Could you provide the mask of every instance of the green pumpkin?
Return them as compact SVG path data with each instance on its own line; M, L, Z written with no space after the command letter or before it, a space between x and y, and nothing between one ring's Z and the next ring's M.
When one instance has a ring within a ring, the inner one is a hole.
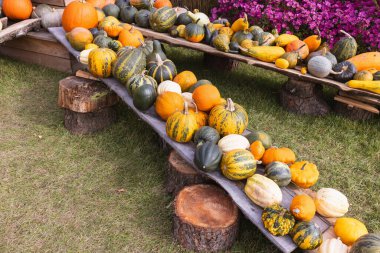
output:
M355 65L348 61L344 61L342 62L337 64L331 69L334 71L338 73L339 74L334 74L333 76L335 80L345 83L346 82L353 79L354 76L357 71Z
M295 219L292 215L287 209L283 207L278 204L274 204L274 205L267 207L263 210L262 216L262 220L265 228L273 235L278 236L283 236L289 234L292 229L295 223Z
M373 80L380 80L380 71L377 71L377 72L373 74Z
M239 31L235 33L234 34L231 39L231 42L237 42L239 44L244 40L246 39L251 40L253 39L253 37L252 33L251 33L247 30L243 31Z
M319 56L323 56L327 58L332 64L332 66L335 66L338 62L336 57L332 53L328 51L326 47L323 47L323 48L317 51L310 53L307 58L306 61L307 62L314 57Z
M154 13L149 17L150 26L154 31L161 32L166 32L170 27L174 25L177 17L175 10L171 8L167 7L163 7L153 12Z
M234 53L238 54L239 52L239 44L236 42L230 42L229 46L230 50L229 51L230 53Z
M299 59L300 59L298 52L292 51L294 52L287 52L280 57L281 58L287 60L289 63L289 67L287 68L295 68L297 64Z
M108 45L113 39L109 37L102 35L98 35L98 37L97 35L93 41L93 43L97 45L101 48L108 48Z
M131 2L130 0L130 5L131 5L139 10L142 9L150 9L152 4L150 3L153 1L149 0L132 0Z
M182 13L178 16L175 24L178 25L185 25L189 24L193 22L191 18L188 16L187 12L183 13Z
M258 41L260 46L270 46L274 45L276 37L275 39L275 36L271 33L267 32L263 32L261 33L260 33Z
M120 42L117 40L113 40L108 43L108 48L112 49L113 51L118 52L118 51L122 46L121 42Z
M143 51L143 48L139 47L131 50L127 50L118 57L114 65L113 66L113 76L119 80L119 81L125 85L132 76L136 74L140 73L145 69L146 65L146 56Z
M249 30L252 34L253 36L252 40L257 41L259 40L260 36L260 34L264 32L262 28L258 26L251 26L249 29Z
M281 187L287 186L291 181L291 174L289 166L287 164L280 162L272 162L265 167L265 176L271 179L278 185Z
M185 39L189 41L194 42L196 43L201 41L204 39L205 33L204 27L196 23L191 23L187 25L186 24L185 33Z
M208 84L212 84L209 80L203 79L199 80L194 84L194 85L189 88L188 92L193 93L196 88L202 85Z
M156 54L156 61L149 62L147 65L148 73L148 75L152 76L157 82L158 83L160 83L166 80L173 80L173 79L177 74L176 66L175 65L172 61L168 59L164 60L161 59L160 55Z
M380 234L369 233L369 234L364 235L357 239L351 248L349 252L352 253L379 253L380 251Z
M113 4L109 4L105 6L104 5L103 9L102 9L106 16L112 16L116 18L118 18L120 13L120 9L117 5Z
M152 13L148 10L142 9L143 10L139 10L135 15L135 21L137 25L137 26L145 28L149 28L149 17L151 14Z
M272 140L270 136L266 133L264 131L258 130L259 131L252 130L253 131L246 136L246 137L249 141L251 145L253 142L258 140L262 142L262 143L266 150L272 146Z
M151 85L156 91L157 89L157 83L155 79L145 74L145 72L144 70L141 74L137 74L132 76L128 81L126 85L129 94L133 97L134 93L134 92L137 88L146 84Z
M167 57L162 48L161 42L157 40L153 40L153 49L152 53L148 54L146 59L147 63L148 65L148 63L156 61L156 54L158 54L160 56L161 60L166 60L167 58Z
M340 62L345 61L352 57L356 55L357 50L358 46L356 40L349 34L342 30L341 31L345 36L345 37L339 40L334 46L333 50L331 51L336 57L339 63Z
M219 164L221 160L222 156L222 152L219 147L215 143L211 142L207 142L202 145L197 146L196 150L195 151L194 162L199 169L203 171L209 172L219 170Z
M133 94L133 103L136 108L142 111L145 111L149 109L155 102L157 95L156 89L151 85L147 84L145 84L141 86L137 88L136 88Z
M120 13L120 17L121 21L127 23L131 24L135 22L135 16L138 11L135 7L131 6L126 6L122 8L121 7Z
M216 129L213 128L208 126L204 126L197 130L197 131L194 136L194 143L197 145L201 145L207 142L211 142L215 144L217 144L220 138L220 136Z
M116 0L115 3L120 9L125 8L123 7L129 6L130 2L129 0Z
M302 221L304 222L299 222L295 225L290 233L294 243L301 249L306 250L312 250L317 248L322 244L323 240L322 234L321 232L314 222L310 221Z

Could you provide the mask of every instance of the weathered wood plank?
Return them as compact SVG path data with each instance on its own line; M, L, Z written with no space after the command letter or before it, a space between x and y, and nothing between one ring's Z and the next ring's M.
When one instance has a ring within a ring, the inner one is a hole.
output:
M359 101L355 100L351 98L340 96L338 95L334 97L334 100L340 102L344 103L350 106L351 107L356 107L373 113L378 114L380 113L378 109L372 106Z
M23 36L24 36L30 31L34 29L36 29L40 27L40 19L26 19L28 20L21 21L12 25L1 31L0 32L0 44L6 41Z
M7 28L8 22L8 18L6 17L2 17L4 18L0 18L0 22L2 23L2 29L3 29Z
M31 2L38 4L46 4L50 5L59 6L63 7L68 5L71 2L75 0L34 0Z
M205 44L197 43L193 43L185 40L181 38L174 38L169 35L165 33L158 33L148 29L138 27L134 27L141 32L144 36L159 40L172 45L185 47L206 53L228 58L246 63L255 66L270 70L275 71L290 77L296 79L319 84L327 85L338 89L344 91L354 94L362 95L366 95L372 97L380 98L380 95L372 92L361 90L351 88L342 83L329 79L325 78L318 78L313 76L309 74L303 75L298 70L290 69L282 69L278 68L272 63L268 63L257 60L251 57L246 56L238 54L225 53Z
M375 105L380 106L380 98L375 98L366 96L362 96L354 95L347 93L343 91L339 91L338 95L339 94L341 96L350 98L367 103L367 104L371 104Z

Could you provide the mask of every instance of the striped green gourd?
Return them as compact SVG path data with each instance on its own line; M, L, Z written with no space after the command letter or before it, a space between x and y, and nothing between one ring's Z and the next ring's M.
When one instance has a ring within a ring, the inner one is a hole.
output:
M284 163L280 162L272 162L265 167L265 176L271 179L278 185L282 187L287 186L291 181L291 173L288 165Z
M140 73L145 69L146 65L146 56L143 51L143 47L138 47L140 48L133 49L124 53L119 56L117 60L113 66L113 76L119 80L119 81L125 85L126 85L129 79L134 75Z
M304 221L296 224L293 228L290 234L294 242L300 249L307 250L312 250L317 248L321 245L323 240L321 231L319 229L314 222L310 221Z
M349 252L352 253L376 253L380 252L380 234L369 233L360 237L359 239L355 241Z
M154 31L161 32L165 32L171 27L175 24L177 16L175 11L173 8L167 7L163 7L159 9L158 9L150 16L149 21L151 27Z
M333 50L331 51L336 57L339 63L340 62L341 62L349 59L356 55L358 45L354 37L342 30L339 32L344 33L345 37L339 40L334 46Z
M134 91L139 87L145 84L147 84L153 86L154 89L157 90L157 83L155 79L145 74L145 69L142 73L133 75L128 81L126 86L129 93L132 97L134 95Z
M149 62L146 67L147 67L148 71L148 75L152 77L156 80L158 84L166 80L173 80L173 79L177 74L176 66L175 65L170 59L162 60L159 54L156 54L156 61L152 62Z

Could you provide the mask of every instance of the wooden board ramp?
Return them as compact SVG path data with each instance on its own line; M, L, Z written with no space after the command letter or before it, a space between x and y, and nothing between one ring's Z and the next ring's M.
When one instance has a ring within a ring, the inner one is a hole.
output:
M297 247L293 242L290 236L282 236L280 237L274 236L267 231L264 227L261 220L262 208L253 203L247 196L241 188L245 185L241 182L232 181L226 178L218 171L207 173L199 170L194 163L193 158L194 160L195 147L194 143L179 143L174 141L167 136L165 128L165 122L161 120L152 107L145 112L138 110L133 104L133 99L129 94L126 87L122 85L119 81L114 78L105 78L101 81L105 84L119 96L123 102L127 104L132 111L145 122L170 146L189 164L200 173L211 179L223 188L229 195L245 216L249 220L278 248L283 252L287 253L294 251ZM73 55L76 59L79 55L79 52L73 49L64 37L64 31L60 28L48 29ZM289 208L292 198L297 194L287 186L282 188L283 199L281 204L285 207ZM323 232L327 231L331 224L324 218L318 215L316 215L313 220ZM263 173L263 166L259 166L258 173ZM247 130L244 134L249 134Z
M39 28L40 26L40 19L28 19L16 23L12 25L11 25L4 29L0 31L0 44L4 43L6 41L23 36L25 36L28 32Z

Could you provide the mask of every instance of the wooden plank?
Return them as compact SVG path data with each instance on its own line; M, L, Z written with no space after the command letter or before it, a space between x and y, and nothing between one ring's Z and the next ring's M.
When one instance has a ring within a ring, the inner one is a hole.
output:
M57 41L53 42L49 40L48 41L34 38L29 36L24 36L26 37L22 37L3 43L2 46L17 49L33 52L58 57L66 59L70 59L70 55L66 48L61 44Z
M2 30L6 28L7 28L8 22L8 18L6 17L2 17L4 18L0 18L0 22L2 23Z
M59 6L63 7L68 5L69 3L75 1L73 0L33 0L32 3L39 4L46 4L50 5Z
M356 107L373 113L378 114L380 113L378 109L374 107L359 101L357 101L353 99L347 97L343 97L338 95L334 97L334 100L337 101L344 103L352 107Z
M61 57L56 57L29 51L7 47L0 47L0 55L8 56L9 57L28 63L36 64L40 65L60 71L65 72L71 73L71 64L69 59L59 58Z
M100 79L94 76L90 73L82 70L78 70L77 72L76 70L75 76L87 79L93 80L100 81Z
M40 19L26 19L28 20L24 20L12 25L1 31L0 32L0 44L8 40L11 40L19 37L24 36L30 31L34 29L36 29L40 27Z
M31 31L26 34L26 37L35 39L40 40L46 41L55 42L60 44L55 38L52 34L47 31Z
M283 74L292 78L309 82L321 84L330 86L353 94L364 95L377 98L380 98L380 95L372 92L361 90L351 88L342 83L326 78L318 78L313 76L309 74L303 75L299 71L292 69L282 69L278 68L272 63L268 63L257 60L251 57L238 54L225 53L218 50L208 45L199 43L193 43L185 40L181 38L172 38L169 34L163 33L158 33L148 29L138 27L134 27L138 30L145 36L151 38L156 39L161 41L172 45L185 47L199 51L214 55L228 58L246 63L255 66L274 71Z
M361 101L367 103L375 105L380 106L380 97L379 99L371 97L365 96L354 95L347 93L343 91L339 91L339 93L337 93L343 97L351 98L355 100Z

